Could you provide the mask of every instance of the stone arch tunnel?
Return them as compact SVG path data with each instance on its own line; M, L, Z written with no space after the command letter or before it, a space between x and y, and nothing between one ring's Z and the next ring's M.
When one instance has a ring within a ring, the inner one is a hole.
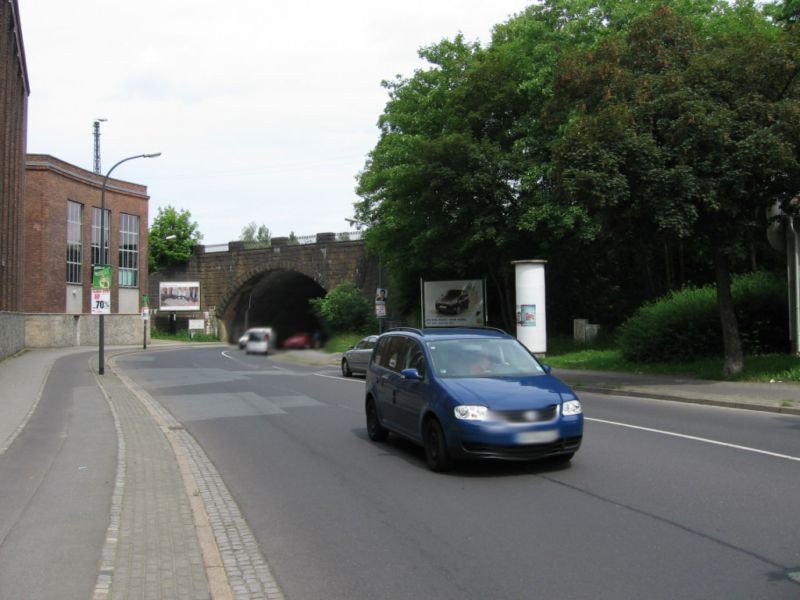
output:
M149 295L156 300L160 282L200 281L200 313L183 317L198 318L207 314L216 320L220 338L233 344L246 327L271 326L280 340L296 332L305 331L312 333L320 327L310 308L309 299L325 295L330 289L343 282L350 282L357 286L368 300L372 300L378 283L378 260L366 253L363 240L337 239L336 234L316 234L315 243L293 244L285 238L274 238L269 247L255 247L244 242L233 242L220 246L196 246L190 260L183 266L151 275L149 279Z

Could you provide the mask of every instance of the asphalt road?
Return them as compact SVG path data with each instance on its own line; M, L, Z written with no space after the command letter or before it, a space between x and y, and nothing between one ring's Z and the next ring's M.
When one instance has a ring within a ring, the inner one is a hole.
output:
M247 520L288 599L513 598L800 599L800 417L590 394L582 395L587 420L583 445L570 466L558 467L545 463L470 463L445 476L428 471L421 450L394 437L380 445L368 440L363 419L363 379L343 379L336 369L295 366L231 349L198 348L125 357L117 364L185 425L218 469Z

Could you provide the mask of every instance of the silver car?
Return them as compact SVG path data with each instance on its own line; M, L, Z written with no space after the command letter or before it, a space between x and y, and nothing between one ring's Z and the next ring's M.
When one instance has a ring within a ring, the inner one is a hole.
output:
M245 350L247 354L255 353L267 355L269 352L270 336L270 332L264 329L257 329L251 331L245 346Z
M342 373L345 377L349 377L356 373L366 373L368 363L374 347L378 338L375 334L364 338L345 352L342 357L341 366Z
M272 334L272 329L268 327L256 327L247 329L243 334L238 340L238 345L239 349L245 349L247 343L250 338L250 334L253 332L260 331L267 333L270 337Z

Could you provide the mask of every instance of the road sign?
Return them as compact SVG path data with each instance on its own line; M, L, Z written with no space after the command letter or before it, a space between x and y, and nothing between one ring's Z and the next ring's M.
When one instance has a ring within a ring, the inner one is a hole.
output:
M91 296L91 314L111 314L111 289L92 289Z

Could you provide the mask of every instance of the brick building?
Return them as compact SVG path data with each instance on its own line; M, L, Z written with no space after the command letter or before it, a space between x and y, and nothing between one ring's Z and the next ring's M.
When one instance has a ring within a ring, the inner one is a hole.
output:
M103 176L80 168L48 155L32 154L27 156L25 205L26 243L23 310L27 313L64 313L74 315L91 314L92 264L112 264L111 313L139 314L143 295L147 290L147 258L148 194L145 186L114 179L107 180L105 195L105 256L100 256L101 193Z
M0 0L0 229L0 311L18 312L22 310L22 288L21 283L23 259L24 180L25 168L27 103L30 92L26 67L17 0Z

